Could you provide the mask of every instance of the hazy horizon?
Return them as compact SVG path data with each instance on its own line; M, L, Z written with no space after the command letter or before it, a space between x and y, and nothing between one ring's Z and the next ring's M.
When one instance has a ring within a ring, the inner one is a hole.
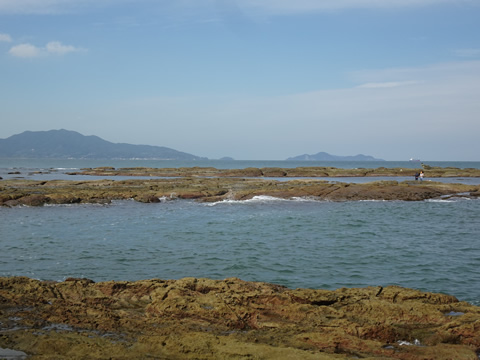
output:
M357 153L353 153L342 155L334 154L324 150L320 150L315 153L308 154L304 153L300 154L293 154L284 159L241 159L233 158L227 155L214 158L209 158L205 157L206 160L221 160L224 158L230 158L235 161L279 161L277 162L289 161L289 157L290 158L296 157L304 155L315 155L319 153L326 153L333 156L352 157L359 155L364 156L373 156L369 154ZM437 162L452 162L452 160L443 160L421 159L416 158L396 159L386 159L381 157L374 157L374 160L346 160L349 161L372 162L386 161L395 162L410 161L410 160L426 162L432 161ZM38 132L58 131L60 130L77 132L75 130L65 129L52 129L48 130L41 130ZM474 160L469 161L459 160L453 160L453 162L479 162ZM157 145L145 144L132 144L127 142L125 144L136 145L140 145L155 146ZM306 160L307 162L311 161L324 162L329 160ZM99 137L103 140L108 141L112 143L117 144L101 137ZM89 135L79 134L86 136L98 136L94 134ZM332 162L341 161L346 161L344 160L331 160ZM30 130L25 130L25 132L35 132ZM183 151L180 149L174 149L172 150ZM303 160L291 160L294 161L305 161ZM0 153L0 158L4 158L1 155ZM199 156L196 154L190 154L192 155ZM13 135L21 135L23 133ZM189 161L196 161L194 160L186 160ZM2 137L0 140L4 140ZM177 159L172 161L178 161Z

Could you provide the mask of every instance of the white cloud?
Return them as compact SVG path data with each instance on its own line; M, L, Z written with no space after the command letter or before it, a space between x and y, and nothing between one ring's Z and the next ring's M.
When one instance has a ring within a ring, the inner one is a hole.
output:
M9 54L16 57L26 58L30 58L37 57L41 55L41 49L33 45L26 43L14 46L9 50Z
M52 55L64 55L73 52L82 52L86 49L77 48L73 46L69 45L64 45L60 42L56 41L48 42L45 47L41 48L28 43L18 45L14 46L9 50L9 54L16 57L27 58L31 58Z
M6 34L0 33L0 42L11 42L12 40L10 35Z
M47 43L46 48L45 48L48 53L53 54L62 55L73 52L80 52L85 50L69 45L64 45L60 42L56 41L52 41L52 42Z

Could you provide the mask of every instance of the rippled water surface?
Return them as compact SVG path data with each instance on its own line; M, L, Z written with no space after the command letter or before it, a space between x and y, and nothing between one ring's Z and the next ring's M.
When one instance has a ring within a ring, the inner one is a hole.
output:
M176 279L189 276L219 279L230 277L281 284L292 288L304 287L329 289L394 284L428 291L448 293L475 304L480 305L480 221L480 200L470 200L410 202L326 202L299 200L279 200L263 197L248 201L205 204L183 200L149 204L124 201L105 206L94 205L0 208L0 276L23 275L39 279L62 280L68 277L87 277L96 281L111 280L133 280L153 278Z

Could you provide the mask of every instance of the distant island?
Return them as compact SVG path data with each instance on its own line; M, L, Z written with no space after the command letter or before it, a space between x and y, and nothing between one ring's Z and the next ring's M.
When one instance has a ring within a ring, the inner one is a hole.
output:
M59 129L61 130L37 131L27 131L0 140L0 158L19 158L38 159L42 158L73 159L100 159L115 160L128 159L151 160L209 160L205 157L201 157L162 146L138 145L123 143L112 143L94 135L86 136L74 131ZM305 154L285 159L289 161L385 161L366 155L360 154L353 156L344 156L332 155L325 152L320 152L312 155ZM217 159L224 161L233 161L234 159L228 156Z
M0 157L7 158L60 158L83 159L137 159L160 160L206 160L207 158L197 156L165 147L160 146L140 145L135 145L123 143L114 143L104 140L97 136L85 136L77 132L61 129L60 130L40 131L26 131L20 134L14 135L5 139L0 139Z
M354 156L342 156L332 155L325 152L321 152L311 155L305 154L289 158L286 160L301 161L386 161L382 159L378 159L368 155L359 154Z

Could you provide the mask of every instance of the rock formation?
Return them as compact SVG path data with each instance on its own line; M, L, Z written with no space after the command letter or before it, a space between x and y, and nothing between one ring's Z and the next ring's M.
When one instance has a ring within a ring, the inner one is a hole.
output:
M361 168L342 168L305 166L307 167L287 168L253 168L253 167L242 169L217 169L213 167L164 168L150 168L146 167L124 168L103 167L82 169L81 171L69 172L68 175L120 176L143 176L176 177L196 176L211 177L322 177L345 177L406 176L414 177L414 174L423 169L399 168L388 168L382 167L373 169ZM451 167L437 167L423 166L428 168L428 178L449 177L480 177L480 169L469 168L463 169Z
M247 282L234 278L219 280L188 278L177 280L153 280L96 283L86 279L69 279L59 283L40 281L22 277L0 279L0 347L24 351L32 359L102 359L106 358L119 359L145 358L166 359L348 359L356 358L385 359L477 359L480 347L480 308L458 300L452 296L428 293L394 286L336 290L290 289L272 284Z
M38 206L45 204L107 203L113 200L133 199L140 202L151 203L174 199L195 199L199 201L243 200L262 195L284 198L306 197L318 200L338 201L355 200L399 200L414 201L444 197L459 196L477 198L480 194L480 185L451 184L435 182L422 182L408 181L404 182L390 181L383 181L360 184L354 184L311 179L282 181L253 178L222 177L218 178L200 177L181 177L183 178L142 180L94 180L86 181L64 180L41 181L27 180L3 180L0 184L0 206L15 206L19 205Z

